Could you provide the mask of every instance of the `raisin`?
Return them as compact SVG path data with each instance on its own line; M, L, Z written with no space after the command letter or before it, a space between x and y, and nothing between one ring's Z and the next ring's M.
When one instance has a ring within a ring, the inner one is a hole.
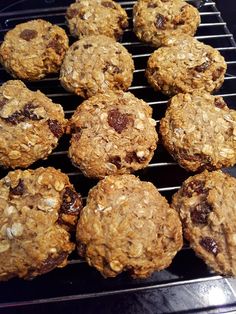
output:
M113 63L108 63L108 61L103 69L104 73L105 72L107 71L112 73L115 74L122 73L122 69L121 69L115 65L111 64Z
M63 193L62 200L62 204L60 210L63 213L70 215L78 215L82 207L82 203L81 196L70 188L68 187L66 187Z
M1 98L0 99L0 109L3 108L4 104L5 106L8 100L6 99L8 98L3 97Z
M155 8L158 6L156 5L158 4L154 3L151 2L147 4L147 8Z
M120 134L128 125L131 118L130 118L128 114L123 114L117 109L112 109L114 110L110 110L108 114L108 122L109 126L113 128L116 132Z
M217 80L223 73L224 72L224 68L222 67L220 67L214 71L212 75L212 77L213 81Z
M10 194L13 195L23 195L25 191L25 188L24 183L22 179L20 179L17 186L13 188L11 186L10 189Z
M109 158L109 162L113 164L118 168L116 169L121 169L121 158L118 156L113 156Z
M60 55L62 52L63 54L64 48L61 42L59 41L63 38L59 35L57 34L56 33L55 38L54 38L49 42L47 46L48 48L52 48L56 53L56 54Z
M166 26L165 28L165 24L167 20L163 15L158 13L156 16L156 18L155 23L154 23L157 29L165 30Z
M86 253L86 245L80 242L77 242L77 248L78 254L82 257L84 257Z
M115 6L112 2L108 1L104 1L100 4L103 4L101 5L107 8L117 9L116 8Z
M200 180L194 180L190 182L189 183L184 185L183 188L183 196L192 197L193 193L197 193L197 195L202 194L206 194L208 191L208 189L204 187L205 182Z
M68 252L61 252L56 254L58 254L58 255L54 257L54 256L50 254L47 258L47 259L43 261L42 265L39 271L35 269L36 270L32 269L30 273L31 274L33 275L32 277L30 277L30 276L26 278L33 278L34 276L35 275L33 273L36 271L37 274L43 274L48 272L52 270L56 267L63 263L63 261L67 258L68 254Z
M193 223L200 224L207 224L208 216L211 211L212 211L212 207L206 202L202 202L201 204L197 204L192 210L191 208L191 219Z
M21 37L19 38L25 39L23 40L29 41L37 37L38 33L37 31L29 29L26 29L22 31L19 36Z
M62 136L63 132L61 125L57 120L52 120L50 119L46 122L48 122L48 125L50 130L54 135L55 137L60 138Z
M23 116L21 112L17 111L18 112L15 112L11 115L6 118L4 118L5 121L14 125L18 125L17 124L26 120L26 117Z
M85 44L83 45L84 49L88 49L88 48L92 47L92 44Z
M73 18L78 14L78 10L76 9L69 9L66 14L66 16L68 19L72 19Z
M203 237L199 243L200 245L210 253L216 256L219 252L218 246L216 242L213 238L209 237L204 237L204 239Z
M41 117L36 115L36 114L32 111L38 107L32 103L29 103L25 105L22 111L21 111L23 116L31 120L40 120L43 118Z
M194 67L194 69L198 72L203 72L209 67L210 63L210 61L207 61L205 62L200 65Z
M126 29L128 26L128 22L124 17L120 16L118 19L118 25L119 25L121 29Z
M217 107L222 109L223 108L226 106L225 102L220 98L215 98L214 105Z
M125 161L130 164L133 162L135 162L142 163L146 161L146 158L144 157L138 157L136 153L137 152L129 152L126 154Z

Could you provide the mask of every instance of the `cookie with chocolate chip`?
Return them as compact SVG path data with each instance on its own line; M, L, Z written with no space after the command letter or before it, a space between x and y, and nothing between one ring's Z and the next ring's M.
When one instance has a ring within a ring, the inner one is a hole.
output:
M134 64L132 57L124 47L113 39L103 35L94 35L83 38L72 45L67 52L61 68L60 79L62 86L69 91L86 98L90 97L98 93L104 93L110 90L127 90L131 85L133 76Z
M82 205L81 197L70 183L68 177L60 171L50 167L48 168L39 168L35 170L16 170L8 173L7 176L0 180L0 193L1 197L0 210L0 281L16 277L28 279L47 272L57 267L64 267L67 263L68 256L74 248L74 243L71 242L70 237L71 232L74 231Z
M173 157L177 160L179 164L187 170L194 171L200 171L204 169L212 170L232 166L236 163L236 111L228 108L223 98L219 96L215 96L203 91L195 91L190 94L178 94L171 99L164 118L161 119L160 126L160 131L163 144Z
M198 10L194 7L186 2L181 0L140 0L135 3L133 10L134 32L139 39L156 47L162 46L164 40L172 36L176 36L180 34L187 34L193 37L200 23L200 16Z
M211 172L205 171L202 173L191 177L186 180L179 191L174 195L172 205L179 213L183 224L184 236L190 243L190 245L199 256L211 267L217 272L225 275L236 276L236 186L236 179L220 171Z
M80 218L78 222L76 234L78 253L85 258L89 265L94 266L105 277L114 277L123 271L127 271L135 278L145 278L151 275L155 271L159 271L169 266L177 252L182 248L182 227L177 212L170 207L166 200L158 191L152 183L142 181L133 175L121 175L119 176L108 176L91 189L88 196L87 204L81 212Z
M156 122L151 118L152 110L143 100L136 98L133 94L120 91L114 92L110 91L105 94L99 94L92 97L85 101L79 106L69 122L72 135L69 151L69 155L74 165L79 167L85 175L89 177L100 178L110 174L116 174L129 173L143 168L147 166L153 156L157 143L158 138L155 126Z
M64 132L67 121L64 117L64 112L61 105L53 103L49 98L39 91L34 92L28 89L23 82L16 80L10 80L3 84L0 88L0 166L13 168L20 167L25 168L40 159L46 159L47 157L57 145L60 138Z
M205 90L211 93L219 89L223 83L227 66L223 56L215 49L210 46L200 42L196 39L190 36L182 35L175 38L168 38L166 41L167 46L164 46L155 51L149 58L147 63L146 76L149 83L156 91L160 91L167 95L174 95L178 93L187 93L196 90Z
M78 1L70 5L67 10L66 14L66 18L69 26L70 32L73 36L80 38L91 35L97 35L102 34L112 38L118 40L123 36L124 29L128 27L128 18L126 12L119 4L114 1L110 0L86 0L84 1Z
M4 67L13 77L32 81L41 79L48 74L58 72L66 51L68 48L68 37L63 29L46 21L38 19L39 20L32 20L25 23L19 24L12 30L8 31L0 48L0 62Z

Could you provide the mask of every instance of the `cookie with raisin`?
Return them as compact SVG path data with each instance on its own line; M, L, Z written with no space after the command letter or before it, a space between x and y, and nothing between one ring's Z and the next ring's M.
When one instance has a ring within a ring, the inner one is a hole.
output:
M128 26L128 18L125 10L119 4L114 1L110 0L86 0L84 1L78 1L70 5L67 10L66 14L66 18L69 26L70 32L73 36L80 38L85 36L96 35L102 34L112 38L118 41L122 36L124 31Z
M179 93L190 93L196 90L204 90L211 93L219 89L223 83L227 66L223 56L214 48L210 46L200 42L196 39L187 35L180 35L175 38L171 37L166 40L166 46L161 47L152 53L148 60L146 72L146 76L149 83L155 90L170 96Z
M46 159L48 156L57 145L60 138L64 132L67 121L64 117L64 112L62 106L54 103L40 91L35 92L28 89L23 82L16 80L9 80L0 87L0 125L1 129L0 136L0 165L7 168L13 168L20 167L25 168L40 159Z
M16 277L27 279L31 279L37 276L48 272L57 267L64 267L67 263L68 256L73 250L75 246L71 239L71 233L74 232L82 205L81 197L75 190L69 181L68 176L50 166L49 168L39 168L35 170L16 170L8 173L7 176L0 180L0 193L1 197L0 210L0 281Z
M43 79L48 74L58 72L61 66L62 61L69 44L68 38L64 30L60 27L56 25L52 25L50 22L39 19L19 24L9 31L8 31L0 48L0 61L3 66L13 77L31 81Z
M164 118L161 119L160 126L160 132L163 144L169 152L178 163L187 170L192 171L201 171L204 169L212 170L232 166L236 163L236 111L228 108L222 97L218 96L214 96L204 91L194 91L193 93L179 94L175 95L170 101Z
M207 265L211 267L217 272L224 275L236 276L236 205L236 179L218 170L213 172L205 171L189 178L184 182L180 190L173 196L172 207L178 211L183 225L184 236L190 242L190 246L194 249L195 253L203 259Z
M182 248L182 227L177 212L170 207L166 200L152 183L143 181L133 175L120 175L118 176L108 176L91 189L88 196L87 204L81 212L80 218L78 222L76 234L78 253L85 258L89 265L94 266L105 277L114 277L123 271L127 271L135 278L145 278L151 275L155 271L159 271L169 266L177 252Z
M200 15L197 9L185 1L179 0L138 0L133 8L133 13L134 31L136 35L140 40L152 45L153 46L158 47L162 45L164 40L172 36L176 36L180 34L187 34L193 37L200 23Z
M61 68L60 79L62 86L67 90L83 97L84 98L88 98L98 93L104 93L110 90L127 90L131 85L133 77L134 64L132 57L124 47L113 39L103 35L94 35L83 38L72 45L67 52Z
M69 123L72 136L69 151L69 155L74 165L78 166L87 177L102 178L107 175L116 174L129 173L146 167L152 158L157 145L158 137L155 127L156 122L151 118L152 114L152 110L150 106L142 100L137 98L131 93L119 91L115 92L110 91L105 94L98 94L83 102L76 110Z

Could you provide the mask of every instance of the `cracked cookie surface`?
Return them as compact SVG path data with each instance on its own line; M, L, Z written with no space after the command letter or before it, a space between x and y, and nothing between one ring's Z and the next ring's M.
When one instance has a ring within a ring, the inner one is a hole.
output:
M183 224L184 236L190 243L190 245L199 256L211 267L217 272L225 275L236 276L236 186L236 179L220 171L211 172L205 171L202 173L188 178L183 184L180 190L173 196L172 207L178 211Z
M151 275L155 271L161 270L169 266L176 253L182 248L182 227L177 212L170 207L165 199L158 191L152 183L141 181L136 177L132 175L120 175L118 176L108 176L91 189L88 196L87 204L82 211L77 227L77 231L76 235L79 254L83 256L91 266L95 267L101 272L104 277L114 277L123 271L129 271L134 278L145 278Z
M67 121L64 117L64 112L62 106L54 103L42 93L39 91L34 92L28 89L23 82L16 80L9 80L0 87L0 126L1 130L0 135L0 165L12 168L20 167L25 168L40 159L46 159L47 157L57 145L59 139L64 132Z
M146 167L153 156L155 150L157 145L158 138L155 126L156 122L151 118L152 110L150 106L142 100L137 98L132 93L126 93L121 91L115 92L110 91L105 94L99 94L92 97L85 101L79 106L69 122L72 135L71 144L69 151L69 155L74 165L78 166L86 176L100 178L110 174L119 174L132 172Z
M69 45L68 37L63 29L46 21L38 19L19 24L12 30L8 31L0 48L0 61L6 70L8 72L14 77L32 81L41 79L48 74L58 72L67 49L68 49Z
M102 34L112 38L118 40L123 36L124 29L128 27L128 19L127 15L125 11L119 4L114 1L108 0L86 0L84 1L78 1L71 4L67 10L66 14L66 18L68 23L71 34L76 37L81 38L85 36Z
M156 91L160 91L165 94L170 96L179 93L185 93L192 92L195 90L204 90L211 93L219 89L223 83L227 66L223 56L215 49L210 46L200 42L196 39L190 36L184 35L168 38L165 42L166 46L161 47L152 53L148 60L146 72L146 76L149 83Z
M178 94L171 99L164 118L160 121L160 131L163 143L172 156L177 160L179 164L187 170L194 171L200 171L204 169L212 170L232 166L236 163L236 111L228 108L222 97L218 96L212 96L206 92L196 91L191 94Z
M193 36L195 33L200 23L200 16L198 10L184 1L180 0L140 0L135 3L133 10L134 30L136 35L140 40L148 43L156 47L161 46L164 40L167 38L181 34L187 34Z
M69 91L81 96L84 98L88 98L98 93L104 93L110 90L127 90L131 85L133 77L134 64L132 57L122 45L111 38L103 35L96 35L83 38L72 45L67 52L61 68L60 77L62 86Z
M74 248L74 244L70 241L70 232L75 230L79 214L82 207L82 203L80 195L75 191L67 176L54 168L39 168L35 170L17 170L9 172L7 176L0 180L0 254L0 280L6 280L14 277L18 277L28 279L47 272L57 267L64 267L67 263L67 258Z

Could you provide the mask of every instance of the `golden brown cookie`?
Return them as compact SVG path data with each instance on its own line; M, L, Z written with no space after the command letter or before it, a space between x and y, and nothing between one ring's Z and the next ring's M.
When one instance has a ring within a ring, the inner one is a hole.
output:
M98 93L104 93L110 90L127 90L131 85L133 76L134 64L132 57L122 45L111 38L103 35L96 35L83 38L72 45L67 52L61 68L60 77L62 86L69 91L86 98L90 97Z
M0 87L0 126L1 130L0 135L0 166L15 168L18 167L27 167L39 159L46 159L47 157L57 145L59 139L64 132L67 121L64 117L64 112L62 106L54 103L42 93L39 91L34 92L28 89L23 82L16 80L9 80Z
M126 12L119 4L114 1L110 0L83 0L71 4L67 10L66 14L66 18L68 23L71 34L76 37L81 38L85 36L102 34L112 38L118 40L123 36L124 29L128 27L128 18Z
M210 46L200 42L196 39L190 36L185 35L181 35L174 38L168 38L166 41L167 46L162 47L157 50L149 57L147 65L146 74L147 79L150 84L156 91L160 91L167 95L174 95L178 93L190 93L196 90L204 90L210 93L220 88L224 81L224 77L227 66L223 56L215 49Z
M172 205L179 213L183 224L184 234L190 245L199 256L211 267L217 272L226 275L236 276L236 179L220 171L211 172L205 171L189 178L184 182L181 189L174 195Z
M134 6L133 10L134 30L135 34L140 40L148 43L156 47L162 46L164 39L181 34L187 34L193 36L195 33L200 22L200 16L198 10L186 2L181 0L138 0Z
M169 266L173 258L182 246L182 227L177 212L170 208L165 198L160 195L158 191L152 183L141 181L136 177L132 175L121 175L117 176L108 176L99 182L95 187L90 190L86 205L82 211L77 227L77 237L78 251L86 260L90 265L96 267L104 277L114 277L123 271L129 271L134 278L145 278L151 275L154 271L161 270Z
M50 73L55 73L59 71L63 59L66 51L68 48L68 37L63 29L44 20L38 19L19 24L12 30L8 31L0 48L0 61L6 70L14 77L32 81L41 79Z
M223 167L233 166L236 162L236 111L228 108L222 97L217 96L213 96L206 92L202 91L195 91L191 94L178 94L171 99L164 118L161 119L160 126L160 131L163 143L172 156L176 159L181 166L190 171L199 171L205 169L211 170Z
M116 174L129 173L146 167L153 156L157 144L158 138L155 126L156 122L151 118L152 110L143 100L136 98L133 94L120 91L114 92L109 91L105 94L98 94L83 102L77 109L70 121L70 129L72 133L71 145L69 149L69 155L74 165L78 166L86 176L100 178L110 174Z
M0 181L0 213L0 280L6 280L14 277L18 277L28 279L47 272L57 267L64 267L67 263L67 258L74 248L74 244L70 241L70 233L75 227L82 204L80 195L76 193L67 176L54 168L39 168L35 170L18 170L8 173L8 175Z

